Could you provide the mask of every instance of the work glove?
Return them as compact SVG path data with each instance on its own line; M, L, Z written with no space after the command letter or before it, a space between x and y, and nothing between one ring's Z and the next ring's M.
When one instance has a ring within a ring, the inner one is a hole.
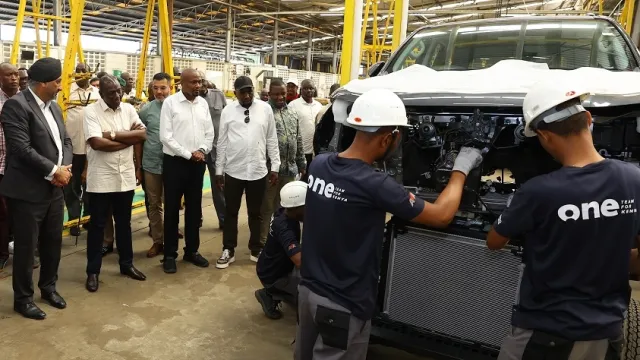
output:
M481 151L479 149L468 147L462 147L460 151L455 160L454 165L452 170L462 172L466 176L470 171L479 166L483 159Z

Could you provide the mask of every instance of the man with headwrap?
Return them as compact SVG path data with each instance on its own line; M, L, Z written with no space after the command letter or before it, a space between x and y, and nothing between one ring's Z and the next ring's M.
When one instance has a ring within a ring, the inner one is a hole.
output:
M62 69L59 59L43 58L34 63L29 70L29 83L28 90L21 92L6 102L0 116L5 135L8 151L7 165L0 187L0 193L7 199L15 241L13 271L14 310L27 318L42 320L47 316L33 301L33 289L32 276L35 247L38 247L41 258L40 278L38 284L42 298L52 306L62 310L67 304L56 290L57 273L61 254L62 228L64 217L64 204L62 187L68 185L71 178L72 144L66 131L60 107L54 100L60 90Z

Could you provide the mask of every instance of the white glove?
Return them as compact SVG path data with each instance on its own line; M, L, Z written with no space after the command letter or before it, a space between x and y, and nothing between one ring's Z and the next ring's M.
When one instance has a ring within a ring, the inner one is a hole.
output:
M453 171L459 171L467 175L470 171L479 166L482 161L482 154L480 150L475 148L467 147L462 147L454 162Z

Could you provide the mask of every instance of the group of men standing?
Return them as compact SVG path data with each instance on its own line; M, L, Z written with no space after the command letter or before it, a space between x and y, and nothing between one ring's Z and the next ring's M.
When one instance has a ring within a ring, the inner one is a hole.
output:
M184 70L180 77L180 91L171 96L172 77L164 73L156 73L150 86L152 99L138 111L124 100L124 85L114 76L101 73L97 89L88 78L80 80L72 88L66 128L60 107L55 101L61 82L61 64L53 58L42 58L29 69L29 87L21 93L19 72L0 66L3 87L0 99L2 129L0 139L0 173L6 168L6 178L0 178L0 193L8 205L0 210L0 260L6 259L3 242L7 242L11 230L15 239L14 264L14 309L27 318L43 319L47 316L33 301L32 267L36 248L41 249L42 263L39 285L43 299L56 308L63 309L67 305L55 286L60 255L65 201L71 219L89 216L87 243L86 289L91 292L98 291L105 238L110 237L117 241L120 273L133 279L143 281L147 277L134 267L131 237L131 210L135 187L144 184L153 244L147 255L152 257L163 253L162 266L166 273L177 272L179 211L185 207L184 260L203 268L210 264L199 252L199 229L202 224L201 196L205 169L209 168L219 226L223 231L223 251L216 263L217 268L226 268L234 261L238 233L237 224L242 195L246 194L251 235L249 243L251 261L257 261L263 246L271 214L279 206L279 190L298 176L304 176L310 159L315 118L322 105L312 98L316 90L311 80L302 81L301 98L294 98L287 94L295 80L286 84L280 80L271 81L267 103L254 98L255 89L250 78L241 76L233 83L237 100L228 105L221 90L204 88L201 72L191 69ZM85 64L78 64L76 73L88 72ZM80 227L74 227L72 235L79 235Z

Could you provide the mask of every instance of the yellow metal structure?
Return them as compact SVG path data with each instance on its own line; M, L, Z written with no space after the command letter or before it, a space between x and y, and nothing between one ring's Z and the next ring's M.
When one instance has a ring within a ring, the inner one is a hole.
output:
M34 21L34 27L36 31L36 36L37 58L43 58L42 45L40 37L40 25L39 21L43 19L47 20L47 41L44 57L50 56L50 41L51 21L55 20L64 21L69 23L67 44L66 45L61 80L61 98L59 102L63 111L63 115L66 120L66 111L70 106L87 105L85 104L75 104L70 102L71 85L77 81L82 79L86 79L90 77L90 73L75 74L76 57L81 64L85 61L83 52L81 47L80 34L82 18L85 2L85 0L69 0L71 15L69 18L49 15L40 13L42 4L42 0L32 0L32 6L33 12L26 12L27 0L20 0L14 37L10 60L12 64L17 65L20 51L20 38L25 16L33 17Z
M356 0L345 0L344 21L343 27L342 50L340 59L340 84L344 85L351 80L352 56L352 52L354 44L354 35L351 29L353 28L355 19L355 8Z
M172 43L171 38L171 25L169 16L168 5L168 0L158 0L158 30L161 40L161 49L163 64L163 71L167 73L172 77L171 92L175 93L175 82L176 78L173 72ZM145 75L146 71L149 45L151 37L151 30L153 23L154 11L156 0L149 0L147 10L142 45L141 53L136 83L136 98L141 98L143 89L147 89L147 85L145 82Z
M633 27L633 22L635 15L635 6L636 0L626 0L623 7L618 21L627 33L630 35Z

